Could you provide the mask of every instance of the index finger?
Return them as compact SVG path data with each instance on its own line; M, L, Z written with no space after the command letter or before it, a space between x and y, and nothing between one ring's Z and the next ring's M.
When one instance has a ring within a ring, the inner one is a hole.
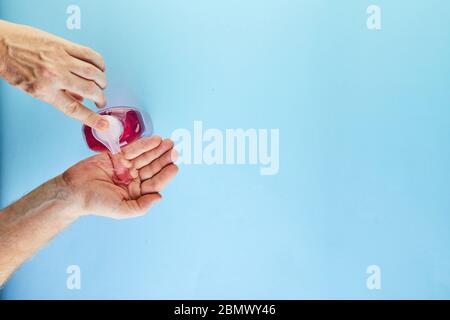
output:
M95 66L102 71L105 71L105 63L103 57L97 52L90 48L71 43L67 45L65 49L67 53L73 57L78 59L89 63Z
M109 127L109 123L102 116L94 112L80 103L77 99L65 92L61 91L56 95L53 105L60 110L66 115L75 119L94 129L103 130Z

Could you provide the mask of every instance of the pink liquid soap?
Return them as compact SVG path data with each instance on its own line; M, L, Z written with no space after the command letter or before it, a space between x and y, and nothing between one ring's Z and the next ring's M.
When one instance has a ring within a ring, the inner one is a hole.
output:
M115 155L111 155L111 159L113 166L114 174L112 178L113 178L113 182L118 185L125 186L125 187L129 185L133 180L133 177L131 176L129 168L123 165L121 161L120 156Z
M136 109L128 107L113 107L98 113L102 115L110 122L110 127L105 131L101 132L94 130L90 127L84 125L83 131L87 145L92 150L97 152L110 151L110 156L114 170L114 175L113 180L117 185L127 186L131 183L133 179L128 168L121 163L120 158L121 147L125 146L137 140L145 134L150 136L152 128L150 120L145 121L145 117Z
M145 133L151 130L150 125L145 123L143 115L136 109L128 107L113 107L98 113L102 115L113 116L122 122L123 130L119 140L120 148L135 141L141 137ZM83 130L86 142L89 148L94 151L99 152L108 151L107 147L95 137L92 128L84 125ZM150 126L148 129L146 125Z

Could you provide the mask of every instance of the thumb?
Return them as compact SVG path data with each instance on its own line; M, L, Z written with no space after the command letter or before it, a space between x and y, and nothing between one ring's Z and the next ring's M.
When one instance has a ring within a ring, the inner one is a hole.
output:
M119 210L120 214L120 218L124 219L125 218L129 218L138 217L146 214L148 210L152 207L152 205L161 200L161 195L158 193L154 193L148 194L142 196L135 200L127 200L122 202Z
M139 208L141 212L145 212L149 210L151 206L157 202L161 201L162 197L159 193L153 193L151 194L147 194L143 195L139 198L136 200L138 207Z
M92 128L100 130L104 130L108 128L109 124L102 116L94 112L82 104L76 98L69 94L63 91L59 91L54 100L53 105L58 109L68 116L73 118Z

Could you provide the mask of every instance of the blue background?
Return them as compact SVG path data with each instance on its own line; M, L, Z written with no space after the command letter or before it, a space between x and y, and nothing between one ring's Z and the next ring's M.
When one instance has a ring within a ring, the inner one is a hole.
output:
M267 298L271 299L330 298L450 298L450 172L449 168L450 109L450 1L433 1L233 0L75 1L82 11L82 29L70 31L66 27L68 1L0 0L0 18L34 26L101 51L107 63L109 105L137 105L151 113L157 134L168 136L177 128L192 129L194 120L203 120L205 128L280 128L280 170L277 176L260 176L258 166L183 166L173 184L164 192L165 200L143 218L120 222L97 217L82 218L42 250L16 273L2 292L3 299L34 298L78 299L83 298ZM80 124L3 82L1 86L1 180L1 203L3 207L90 154L81 136ZM366 8L373 3L382 8L382 31L368 31ZM366 289L366 267L373 264L381 266L382 290ZM81 290L66 289L66 267L73 264L81 266Z

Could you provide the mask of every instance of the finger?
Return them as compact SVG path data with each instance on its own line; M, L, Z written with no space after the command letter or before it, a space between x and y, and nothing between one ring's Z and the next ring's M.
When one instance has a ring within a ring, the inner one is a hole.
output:
M148 194L142 196L135 200L129 200L122 202L120 209L121 217L126 218L136 217L144 215L152 206L152 205L161 200L162 196L158 193L154 193Z
M138 199L141 195L140 181L134 180L128 186L128 191L131 199Z
M160 172L150 179L143 182L141 186L141 190L142 194L145 194L159 192L174 178L178 171L178 167L174 164L170 164L162 169Z
M165 167L170 164L175 162L178 158L178 153L176 150L172 149L168 151L161 156L139 170L139 174L141 181L147 180L148 179L154 176L159 172Z
M150 136L152 137L147 137L139 140L129 145L128 145L122 149L124 157L129 160L131 160L150 150L151 150L159 146L162 140L161 137L157 136Z
M77 120L92 128L100 130L104 130L109 127L109 123L102 116L94 112L80 103L79 101L70 95L63 91L59 91L56 95L54 100L53 105L64 113L64 114Z
M106 74L99 69L91 64L87 63L87 62L76 59L70 59L72 60L69 68L71 72L85 79L94 81L101 89L105 89L107 85Z
M133 161L134 163L134 167L138 169L139 169L147 165L168 151L174 148L174 142L168 139L163 141L162 141L160 145L156 148L144 153L138 157Z
M162 198L160 194L159 193L156 193L152 194L147 194L142 196L136 200L140 209L145 212L146 211L155 203L161 200Z
M104 107L106 104L106 99L103 90L93 81L84 79L74 74L69 74L63 81L62 88L75 94L93 101L100 107Z
M128 169L128 174L134 179L138 178L139 176L138 170L137 169L133 167L133 163L129 160L126 159L121 155L118 161L119 161L119 165L123 167ZM115 159L116 159L116 157L112 157Z
M103 57L97 52L87 47L82 46L75 44L71 43L66 46L66 52L73 57L78 59L89 63L93 65L102 71L105 71L105 63Z
M73 93L66 91L66 93L70 95L80 102L82 103L84 100L84 98L74 93Z

